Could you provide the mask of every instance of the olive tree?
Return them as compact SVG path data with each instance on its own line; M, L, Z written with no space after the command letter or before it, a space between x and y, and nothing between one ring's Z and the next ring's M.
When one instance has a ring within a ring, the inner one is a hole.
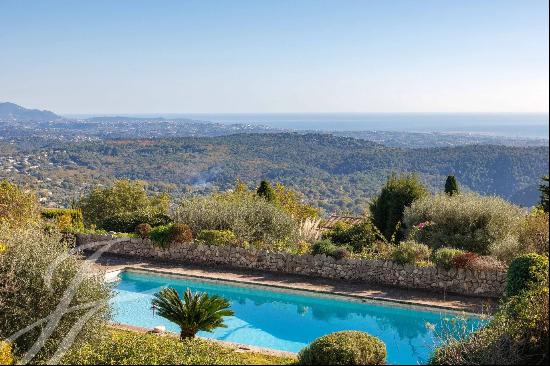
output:
M32 362L47 361L55 354L64 338L70 334L70 330L76 325L80 329L76 334L75 343L91 340L97 335L109 314L108 300L110 296L110 290L104 283L103 279L96 276L84 276L81 282L76 280L83 263L79 257L67 254L70 244L60 233L53 233L37 226L13 230L0 227L0 241L2 249L0 253L0 339L9 339L17 332L54 314L62 314L61 318L39 352L32 358ZM13 342L15 357L20 358L28 351L37 340L41 332L46 329L46 323L42 323L35 328L17 338ZM60 312L59 305L64 297L70 301L69 308L76 311ZM86 306L94 304L92 311ZM51 278L47 275L51 268Z

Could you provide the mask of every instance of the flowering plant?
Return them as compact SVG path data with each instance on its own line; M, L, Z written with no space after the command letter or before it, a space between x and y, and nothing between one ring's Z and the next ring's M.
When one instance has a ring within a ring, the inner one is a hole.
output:
M418 241L423 242L423 240L422 240L428 233L427 229L433 225L434 223L431 221L424 221L412 226L410 231L409 232L409 239Z
M416 229L421 230L422 230L432 225L434 223L430 221L424 221L426 222L422 222L414 226Z

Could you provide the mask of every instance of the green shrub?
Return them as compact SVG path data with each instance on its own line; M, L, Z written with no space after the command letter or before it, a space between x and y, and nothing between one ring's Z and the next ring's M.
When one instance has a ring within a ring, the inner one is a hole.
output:
M470 252L462 252L462 253L455 255L452 259L452 267L459 268L467 269L471 267L472 263L480 256L476 253Z
M379 239L371 222L367 220L357 225L347 225L339 223L331 230L328 231L323 234L323 238L331 240L334 244L350 246L354 252L360 252L367 248L372 247L373 243Z
M396 247L392 253L392 260L400 264L415 264L420 262L424 262L429 260L431 252L431 249L426 245L409 240L402 242Z
M411 238L428 245L434 249L442 247L451 247L484 255L491 254L498 251L500 245L511 237L516 238L525 213L521 208L496 197L485 197L475 194L469 193L450 196L443 194L425 197L416 201L405 210L404 223L408 230ZM423 230L417 230L415 226L429 221L430 225ZM519 252L521 248L514 249Z
M298 231L298 222L281 209L261 198L247 195L237 196L221 196L196 197L182 202L176 213L176 222L186 223L196 233L206 230L232 230L239 240L254 243L269 243L277 241L285 241L292 242L297 239Z
M431 261L438 266L448 270L453 267L453 261L455 257L465 253L461 250L452 248L445 248L447 247L438 249L432 253L431 257Z
M507 285L506 290L507 296L514 296L519 294L523 291L528 290L533 287L548 282L549 262L548 258L534 253L523 255L513 260L508 269L507 278Z
M53 208L47 208L42 210L41 215L45 220L51 221L55 222L59 230L65 230L70 229L78 231L84 228L83 218L82 211L79 209Z
M518 240L519 242L519 246L527 253L534 252L539 254L548 256L549 250L549 214L544 212L541 210L535 210L525 217L521 226Z
M258 190L250 190L247 185L238 179L233 189L222 193L216 193L212 195L218 199L227 200L236 200L236 201L253 199L255 196L264 198L272 204L280 209L299 222L309 219L311 220L319 218L320 213L319 209L304 202L304 197L301 193L278 182L272 186L268 183L271 188L270 193L263 194L258 194ZM263 188L259 191L262 192Z
M0 365L12 365L14 361L12 353L12 348L10 344L6 342L2 341L0 341Z
M150 225L146 223L141 223L136 226L136 233L140 238L144 239L149 237L149 234L152 229L151 225Z
M509 263L515 258L522 254L527 253L526 248L522 247L517 236L509 236L499 241L491 246L490 250L489 255L494 257L503 262Z
M202 230L197 236L197 240L208 245L214 245L218 246L233 245L236 243L237 239L234 233L230 230Z
M329 334L321 337L315 340L308 346L301 350L298 356L300 364L307 365L376 365L385 364L386 358L386 347L384 343L377 338L366 333L357 331L342 331Z
M9 227L21 227L33 224L35 224L40 221L40 215L39 204L36 195L33 193L26 192L16 185L11 183L6 180L0 180L0 226Z
M436 349L432 355L429 363L433 365L513 365L536 364L541 365L548 364L549 325L548 286L536 286L536 287L519 295L510 298L500 306L488 325L464 337L462 332L451 328L449 334L439 335L445 341L444 345Z
M46 233L40 228L13 230L0 229L0 243L4 243L6 250L0 254L0 339L5 339L22 329L53 314L65 295L74 293L70 303L71 307L96 302L104 303L88 320L84 316L89 309L79 310L65 314L40 352L30 363L45 363L56 351L73 326L79 321L85 319L83 326L77 335L76 344L96 338L103 329L103 325L109 318L108 302L112 291L99 276L84 277L80 285L73 289L71 284L81 269L82 263L80 257L70 255L59 262L55 262L65 256L70 245L59 232ZM37 340L39 333L37 329L22 336L12 343L15 358L20 358ZM45 281L45 274L52 263L57 263L58 267L54 270L50 288Z
M193 241L193 235L191 230L188 225L182 224L174 224L170 226L169 235L169 239L171 243L185 243Z
M387 181L380 193L373 201L370 206L370 210L374 224L381 232L387 240L391 240L395 233L397 241L401 240L403 236L399 229L399 225L403 220L404 209L409 206L415 201L427 195L428 191L415 175L407 175L400 177L392 175Z
M274 199L272 203L297 220L300 221L316 219L319 217L320 213L319 209L304 202L305 201L302 194L285 186L280 183L276 183L273 189L274 193Z
M100 225L100 228L108 231L132 233L134 232L139 224L147 223L153 227L163 225L167 225L171 223L171 219L166 215L162 213L157 213L141 211L135 212L128 212L116 214L108 217L103 220Z
M331 253L331 256L337 260L348 258L351 256L350 250L348 248L339 246Z
M168 225L160 225L162 226L157 226L151 229L149 233L149 238L155 243L161 247L167 247L170 243L170 226Z
M351 248L346 246L337 246L328 239L324 239L318 241L313 244L312 249L312 254L315 255L323 254L327 256L332 257L336 259L341 259L349 257L351 254Z
M120 225L124 222L120 217L118 220L112 218L121 215L130 215L137 212L141 213L160 214L167 215L169 206L169 196L165 194L148 195L146 189L146 185L140 181L118 180L108 187L100 187L96 188L78 202L78 206L82 211L85 223L88 226L95 225L99 228L103 228L107 230L126 232L134 232L136 225L140 223L148 223L155 227L156 223L145 221L138 222L131 226L114 226L115 224ZM114 224L109 227L102 227L110 221L108 220L114 220Z
M327 239L334 243L343 244L349 242L349 237L348 232L352 225L344 222L337 222L332 229L325 231L321 236L322 239Z
M396 246L384 240L378 240L373 243L370 247L366 248L358 254L358 257L366 259L391 260L391 255Z
M317 255L324 254L328 256L336 249L336 246L328 239L324 239L318 241L313 244L312 249L312 253L313 255Z
M293 362L290 358L271 356L249 352L238 352L231 348L205 339L197 339L180 341L174 337L117 330L108 330L99 341L78 346L72 347L62 360L62 364L77 365L219 365L262 364L287 364Z

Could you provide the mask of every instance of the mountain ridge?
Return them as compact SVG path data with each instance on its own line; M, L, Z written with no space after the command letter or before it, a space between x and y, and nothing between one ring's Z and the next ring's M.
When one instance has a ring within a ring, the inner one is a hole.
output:
M54 201L62 205L88 191L97 183L108 184L114 179L135 179L148 182L154 191L170 191L176 198L188 194L231 189L238 178L253 188L263 179L283 183L303 193L306 200L328 212L360 212L376 194L390 173L416 173L432 192L441 191L447 175L455 175L463 189L486 195L497 195L527 207L537 204L539 179L548 172L548 147L514 147L491 145L475 145L416 149L389 147L370 141L320 134L278 133L243 134L210 137L185 137L130 139L110 139L72 142L29 140L14 143L0 142L0 179L7 178L15 181L33 179L41 180L40 188L51 190Z
M28 109L17 104L9 102L0 102L0 120L8 120L29 121L54 120L63 119L62 117L50 111L46 110L32 109Z

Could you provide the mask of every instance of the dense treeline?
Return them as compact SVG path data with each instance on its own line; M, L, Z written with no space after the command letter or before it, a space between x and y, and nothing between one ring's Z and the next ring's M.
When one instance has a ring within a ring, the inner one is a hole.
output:
M472 190L484 194L496 194L521 205L530 206L537 202L539 177L548 173L548 147L465 146L448 148L414 149L391 148L357 139L316 134L244 134L210 138L185 138L142 140L114 140L98 142L60 143L46 143L39 147L26 148L29 153L48 152L48 162L64 168L64 172L49 167L36 169L30 173L42 178L53 178L62 173L69 194L74 180L83 180L108 181L112 177L144 180L153 183L149 186L160 190L170 187L176 195L199 190L229 189L238 178L251 185L265 178L291 186L304 193L308 201L328 211L364 211L369 198L375 195L391 172L416 172L432 192L439 188L448 175L455 175L465 190ZM78 173L68 176L67 167Z

